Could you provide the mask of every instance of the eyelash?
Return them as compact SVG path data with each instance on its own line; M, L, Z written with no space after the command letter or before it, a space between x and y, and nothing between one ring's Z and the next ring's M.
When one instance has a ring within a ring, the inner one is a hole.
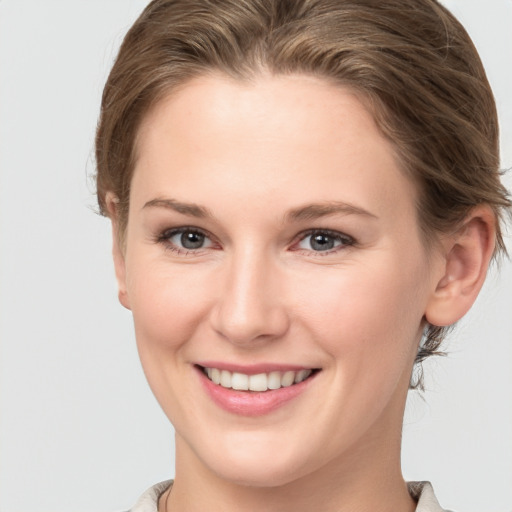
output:
M300 233L295 239L291 247L293 251L301 251L321 257L338 252L352 246L356 245L355 239L349 236L339 232L327 229L320 229L316 228ZM169 240L175 236L182 235L185 233L189 233L193 235L199 235L211 241L213 246L215 243L212 236L206 231L191 226L189 227L183 227L165 230L157 237L156 242L164 245L165 249L169 250L182 256L203 254L201 249L208 249L211 247L201 247L194 249L180 248ZM293 248L309 237L312 237L316 235L322 235L340 244L335 248L322 251L314 251L313 249Z
M297 242L294 242L294 246L305 240L309 237L312 237L316 235L324 235L336 242L340 242L339 246L332 249L321 251L315 251L311 249L292 249L295 251L305 251L310 254L313 254L318 257L322 257L331 254L336 253L347 248L355 245L356 243L355 239L345 234L335 231L327 229L321 229L315 228L301 233L297 238Z

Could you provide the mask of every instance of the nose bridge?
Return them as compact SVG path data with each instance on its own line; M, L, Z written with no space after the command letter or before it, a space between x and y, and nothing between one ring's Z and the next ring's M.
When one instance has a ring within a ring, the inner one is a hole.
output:
M223 273L223 284L220 297L213 316L215 330L231 342L240 344L282 336L288 327L288 317L279 290L280 286L279 269L270 254L262 247L256 247L252 245L248 245L230 254Z

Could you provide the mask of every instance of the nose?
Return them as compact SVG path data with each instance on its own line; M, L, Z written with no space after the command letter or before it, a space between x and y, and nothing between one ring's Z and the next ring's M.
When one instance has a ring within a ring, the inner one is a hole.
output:
M289 328L289 317L283 299L282 288L283 280L278 268L262 255L258 255L253 251L248 251L244 254L233 256L219 274L219 297L211 312L211 326L220 336L234 344L242 346L253 346L253 343L277 339L283 336Z

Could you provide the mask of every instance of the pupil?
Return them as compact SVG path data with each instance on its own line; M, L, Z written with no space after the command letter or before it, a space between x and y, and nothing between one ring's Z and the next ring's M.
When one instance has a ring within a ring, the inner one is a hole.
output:
M330 237L326 235L319 234L313 236L311 242L311 247L315 250L320 251L331 250L334 246L334 240Z
M184 248L189 249L196 249L202 247L204 240L204 235L199 233L189 232L184 232L181 236L181 243Z

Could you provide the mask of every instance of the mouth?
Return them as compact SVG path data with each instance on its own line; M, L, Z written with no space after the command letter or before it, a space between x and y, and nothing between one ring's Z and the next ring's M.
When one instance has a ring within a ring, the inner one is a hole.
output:
M290 387L299 384L312 377L320 369L306 369L279 371L262 372L255 374L249 374L238 372L234 372L224 369L212 367L205 367L197 365L198 367L207 378L213 383L223 388L239 391L266 392Z
M220 408L232 414L250 417L264 416L283 407L290 402L298 400L300 396L307 395L307 389L311 386L313 381L321 369L287 365L283 366L271 364L243 366L212 362L194 365L207 396Z

